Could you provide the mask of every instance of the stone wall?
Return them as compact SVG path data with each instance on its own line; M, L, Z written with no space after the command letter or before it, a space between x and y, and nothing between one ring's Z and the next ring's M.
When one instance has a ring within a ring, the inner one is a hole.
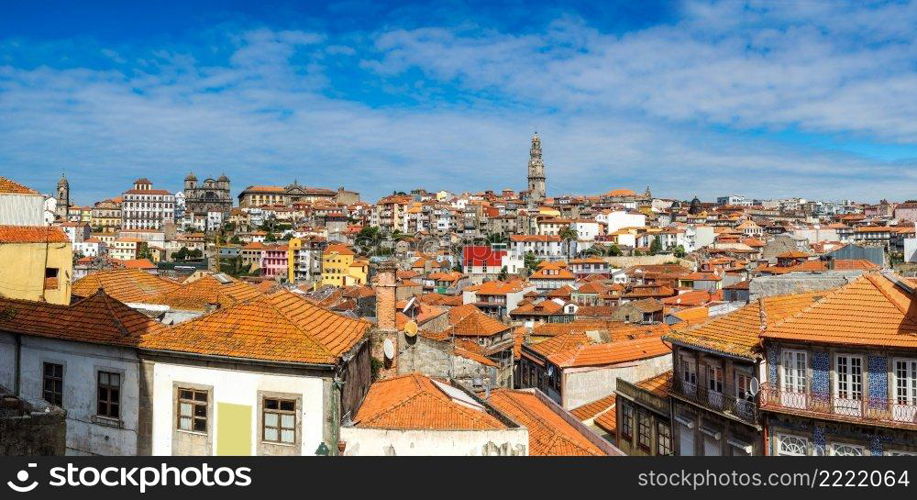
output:
M649 265L658 265L672 263L677 263L688 269L694 270L696 264L689 260L683 259L679 259L671 255L654 255L652 256L629 256L607 257L602 257L612 268L619 269L625 269L632 266Z
M0 456L63 456L66 451L66 411L39 401L32 404L11 396L0 396Z
M756 277L751 281L749 286L750 300L766 297L833 289L845 285L863 273L859 271L827 271L819 273L792 273L776 276L762 276Z

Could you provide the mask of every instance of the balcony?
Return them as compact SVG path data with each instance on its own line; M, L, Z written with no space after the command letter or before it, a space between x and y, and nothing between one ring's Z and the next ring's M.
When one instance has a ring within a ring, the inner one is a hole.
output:
M832 395L801 392L786 391L767 383L761 390L760 397L761 410L777 412L830 420L888 427L904 428L917 430L917 405L898 404L894 401L886 398L873 398L857 399L839 398Z
M724 387L723 391L715 391L701 385L685 382L676 378L673 382L673 387L670 394L678 398L695 404L752 425L757 425L758 413L755 401L734 397L734 387Z

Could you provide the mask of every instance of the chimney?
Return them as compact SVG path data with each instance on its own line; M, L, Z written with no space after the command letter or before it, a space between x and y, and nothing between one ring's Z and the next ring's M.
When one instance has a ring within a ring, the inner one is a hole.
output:
M389 378L397 374L397 361L399 350L399 336L396 324L396 263L392 260L387 260L380 263L377 268L375 289L376 301L376 314L377 324L376 328L371 334L371 344L370 353L376 363L373 368L373 379L377 380Z
M393 260L387 260L380 263L377 270L377 278L375 287L377 328L381 331L388 332L393 332L397 330L396 325L396 266Z

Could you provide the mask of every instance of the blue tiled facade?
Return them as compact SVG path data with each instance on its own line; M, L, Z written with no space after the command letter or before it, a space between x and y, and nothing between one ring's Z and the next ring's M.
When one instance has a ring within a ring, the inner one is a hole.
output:
M778 383L777 377L778 363L778 349L772 346L768 346L766 352L768 367L768 379L769 383L774 384Z
M829 394L830 357L828 352L814 352L812 358L812 372L811 393L815 396L821 398L827 398Z
M882 356L869 356L867 361L868 375L868 391L867 395L870 408L882 408L886 406L888 395L888 362L886 357Z

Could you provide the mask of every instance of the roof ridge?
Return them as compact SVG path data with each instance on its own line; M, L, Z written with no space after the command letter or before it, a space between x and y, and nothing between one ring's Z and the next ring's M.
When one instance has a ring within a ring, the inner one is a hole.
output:
M906 319L909 315L909 310L895 298L890 295L876 280L885 279L893 286L897 286L893 281L884 275L867 274L864 275L869 282L891 303L903 314Z
M288 321L291 326L315 344L320 347L325 354L333 358L339 357L332 352L322 343L315 339L311 334L307 332L285 312L278 307L274 302L274 297L279 297L281 293L269 295L264 295L271 307L286 320ZM307 307L314 307L324 312L333 313L327 310L301 299ZM294 295L290 292L286 292L298 299L300 298Z
M120 331L122 335L126 337L130 336L130 332L124 325L122 321L118 317L115 312L109 300L107 300L111 298L104 291L100 289L96 295L100 295L103 302L110 315L113 322L116 328Z

